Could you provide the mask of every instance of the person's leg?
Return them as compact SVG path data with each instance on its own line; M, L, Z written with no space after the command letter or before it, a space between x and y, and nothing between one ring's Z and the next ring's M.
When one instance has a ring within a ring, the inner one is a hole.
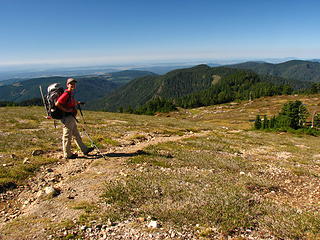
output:
M88 148L83 142L77 127L76 121L73 117L73 120L72 133L75 138L75 141L77 145L81 150L85 155L88 151Z
M62 119L63 127L63 137L62 135L63 152L64 158L67 158L71 156L72 155L71 150L72 131L73 124L69 117L66 117Z

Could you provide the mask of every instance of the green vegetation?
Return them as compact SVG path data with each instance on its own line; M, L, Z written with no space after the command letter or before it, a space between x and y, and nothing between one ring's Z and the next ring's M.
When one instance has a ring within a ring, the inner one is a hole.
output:
M132 70L130 71L124 71L111 73L109 74L93 76L82 76L76 77L79 82L77 86L76 95L77 99L88 103L104 96L122 85L123 85L135 78L144 76L149 75L156 75L150 72L144 71L138 71ZM2 101L2 105L14 105L10 102L15 102L14 106L15 105L25 106L19 102L24 102L27 106L30 99L37 99L41 98L39 89L39 85L41 85L45 95L46 93L46 89L50 84L55 83L60 83L64 88L66 81L66 77L44 77L40 78L35 78L23 80L8 85L0 86L0 101ZM29 105L35 105L32 100Z
M248 238L268 237L278 239L319 239L320 218L317 193L314 189L319 189L319 145L314 136L279 133L268 131L249 131L253 124L247 120L259 119L260 129L277 125L276 120L278 115L286 119L287 126L305 126L301 123L307 121L305 107L311 112L318 108L319 95L283 95L193 109L183 109L160 116L154 116L84 111L88 133L97 143L102 152L107 154L108 161L101 159L77 159L74 164L91 162L86 171L72 176L68 173L73 169L64 168L65 161L58 158L61 153L61 124L56 130L51 122L43 117L43 107L0 107L0 115L6 117L0 118L0 175L2 191L26 183L26 179L39 171L41 166L59 161L59 169L66 171L61 183L61 196L50 200L60 204L64 212L72 212L72 220L70 228L56 228L57 220L48 217L48 223L43 223L43 212L39 218L32 215L32 219L17 217L17 221L5 223L1 232L10 237L23 235L31 239L33 234L38 234L40 230L51 226L52 234L60 233L67 238L81 238L84 233L78 229L84 225L88 227L107 224L109 219L113 222L132 220L128 227L133 227L138 231L167 231L171 229L186 231L196 235L195 238L240 238L249 233ZM77 183L85 183L92 187L87 188L85 192L78 190L75 200L67 199L69 186L82 185ZM163 228L155 230L146 229L147 222L139 222L139 218L145 219L149 216L156 219L162 224ZM44 154L32 157L32 150L42 149ZM101 195L100 199L88 198ZM39 199L39 204L48 204ZM84 137L85 143L89 143L88 138ZM31 220L40 222L33 225ZM82 125L80 121L79 126L80 132ZM23 163L26 157L28 163Z
M43 104L43 102L41 98L34 98L32 99L19 102L2 101L0 101L0 107L13 106L42 106Z
M289 94L293 91L287 86L277 86L271 83L261 82L260 77L256 74L251 72L243 71L238 71L225 77L224 77L216 84L210 87L209 89L192 94L176 100L178 106L186 108L205 106L218 104L225 103L237 100L248 100L258 98L264 96L269 96L285 94Z
M250 69L258 74L267 75L271 75L277 77L281 77L288 80L292 83L296 82L298 87L303 87L303 83L310 82L320 82L320 63L316 62L297 60L288 61L283 63L276 64L256 62L249 62L238 64L228 66L239 69ZM300 81L300 82L293 81L292 79Z
M131 113L138 114L153 115L157 112L169 112L176 111L177 109L173 102L169 100L158 98L157 98L147 102L147 103L142 106L141 106L135 110L133 110L129 108L126 112Z
M128 161L128 165L131 169L126 177L107 183L105 192L102 197L110 207L104 216L115 221L123 220L133 216L138 217L151 216L172 227L195 226L213 227L225 235L232 235L245 229L256 231L263 229L280 238L299 239L306 237L317 237L320 221L320 215L312 210L298 213L296 209L289 205L276 203L271 200L272 194L286 195L282 191L281 180L275 182L269 174L261 174L264 168L263 163L259 164L249 161L245 157L239 156L237 148L246 146L255 137L245 134L240 136L235 134L226 137L216 132L204 138L191 138L182 142L168 143L149 147L145 150L145 154L134 157ZM200 235L205 236L210 232L202 231ZM160 153L170 153L170 158ZM141 171L136 171L137 167Z
M21 184L28 177L38 171L42 165L49 164L57 161L58 159L52 156L48 156L47 154L52 148L51 144L56 144L58 147L60 143L60 132L54 129L52 122L48 121L45 122L48 126L44 128L39 127L44 118L42 117L43 109L39 107L0 107L0 115L4 117L1 119L0 130L0 192L6 189ZM45 154L38 156L32 156L32 152L37 149L43 150Z
M97 105L102 106L105 101L104 109L108 111L116 111L143 114L153 114L156 112L166 112L174 110L177 107L189 108L224 103L236 100L245 100L257 98L264 96L270 96L282 94L291 94L293 90L289 85L276 85L272 83L277 81L277 77L267 76L262 77L250 71L233 69L221 67L211 68L205 65L200 65L192 68L177 70L168 73L162 76L153 76L136 79L120 89L105 99L102 99Z
M34 174L39 170L41 166L54 163L61 160L62 153L61 138L62 133L61 124L57 121L57 128L54 128L53 120L48 120L44 118L45 113L43 107L30 106L26 107L14 106L16 107L0 107L0 115L3 116L0 121L0 191L4 191L9 188L13 188L23 183L26 179ZM122 145L126 133L134 132L135 139L139 140L143 135L142 128L146 133L161 132L171 134L179 133L187 129L194 129L195 132L199 127L187 121L174 121L168 118L162 119L155 119L148 116L139 116L139 122L136 115L121 114L98 112L90 112L84 111L84 115L87 123L86 129L98 147L102 149L109 149L110 147ZM32 156L32 151L40 149L45 153L39 156ZM78 128L82 133L82 122L80 117L77 117L80 121ZM84 135L84 141L88 146L91 141ZM114 119L118 120L111 124ZM139 136L135 134L139 131Z
M306 107L302 102L297 100L298 101L290 101L283 106L278 116L274 116L269 120L266 114L262 120L260 116L261 115L257 115L254 123L254 128L258 130L261 129L267 130L286 131L297 133L306 133L312 135L320 135L320 131L316 128L312 128L313 127L306 126L306 121L308 116L310 115ZM317 127L319 125L318 118L317 114L314 119L315 125L314 127Z

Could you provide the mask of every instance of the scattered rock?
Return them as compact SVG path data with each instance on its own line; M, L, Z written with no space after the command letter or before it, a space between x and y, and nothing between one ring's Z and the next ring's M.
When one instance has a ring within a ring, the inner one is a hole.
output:
M35 149L32 153L32 156L38 156L44 154L44 151L39 149L36 150Z
M7 167L15 165L12 163L5 163L7 164L2 164L3 167Z
M46 196L50 197L54 197L60 194L60 190L55 188L51 186L48 187L47 186L44 190L44 194L45 192Z
M161 227L160 223L156 222L158 221L152 220L154 221L150 221L148 225L149 228L160 228Z
M73 195L68 195L67 198L70 199L75 199L75 196Z
M173 158L173 155L169 152L164 150L160 150L159 152L158 150L159 155L166 158Z
M137 218L137 221L140 222L145 222L146 220L146 218L144 217L141 217Z
M83 231L87 229L87 226L84 225L80 227L80 230Z
M114 222L110 219L108 219L107 225L110 226L114 226L117 224Z

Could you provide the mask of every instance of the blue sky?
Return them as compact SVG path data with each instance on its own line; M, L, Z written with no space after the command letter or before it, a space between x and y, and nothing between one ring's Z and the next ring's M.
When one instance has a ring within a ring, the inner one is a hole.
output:
M248 0L157 0L137 0L133 1L125 0L0 0L0 65L25 64L69 64L78 65L111 64L145 62L187 61L208 59L212 60L219 59L252 59L297 57L302 59L315 58L320 58L320 1L302 0L270 0L266 1Z

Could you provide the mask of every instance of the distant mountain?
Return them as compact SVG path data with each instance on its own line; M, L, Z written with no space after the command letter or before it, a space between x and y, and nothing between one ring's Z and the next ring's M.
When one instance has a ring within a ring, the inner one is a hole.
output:
M102 75L77 76L76 78L79 82L77 86L76 93L77 99L83 101L87 102L105 96L112 91L117 88L121 86L135 78L147 75L155 75L154 73L142 71L121 71L113 73ZM59 83L65 88L66 77L55 76L55 77L32 78L32 79L20 81L9 85L0 86L0 101L8 101L19 102L36 98L40 98L39 85L41 85L46 94L46 87L53 83Z
M125 69L129 71L133 70L150 72L158 74L164 74L168 72L176 69L180 69L190 67L197 65L196 63L161 63L153 65L137 67L129 65L107 66L98 66L76 67L68 67L54 68L50 68L46 66L33 67L32 69L11 69L11 70L0 67L0 86L11 84L15 82L21 81L22 79L27 80L33 78L39 78L55 76L67 77L70 76L98 75L102 75L121 71ZM208 66L218 66L218 64L213 63L209 63ZM10 81L6 83L2 82L9 79Z
M16 78L12 79L9 79L1 81L0 82L0 86L10 85L17 82L21 82L25 80L26 80L28 79L23 79Z
M0 101L9 101L18 102L28 100L34 98L41 98L39 87L41 85L45 94L46 94L46 89L50 84L55 83L60 83L65 88L66 77L48 77L46 78L36 78L0 87ZM120 86L117 84L102 78L92 77L84 78L78 78L79 83L76 90L77 99L83 101L87 101L93 97L100 97Z
M76 72L79 74L66 74L65 72L62 74L55 74L54 77L58 76L63 77L75 76L76 77L97 77L101 76L107 80L124 84L135 78L144 76L149 75L156 75L155 73L148 71L131 70L127 70L115 72L103 72L105 73L95 71L91 74L88 74L89 70L88 71L83 71L83 73L87 72L85 73L87 74L80 74L82 73L78 71L72 72L74 71L70 71L70 73L74 73ZM29 80L32 78L45 78L50 76L48 76L32 77L28 78L28 73L24 74L26 75L21 75L21 78L14 78L0 81L0 86L10 85L11 84L24 81ZM49 74L47 75L53 75L51 74L47 73Z
M228 88L232 89L233 80L237 81L238 85L247 78L253 78L255 79L254 83L264 80L266 84L260 87L267 88L273 84L273 82L278 82L280 78L268 76L261 77L251 71L239 70L231 68L219 67L212 68L206 65L199 65L191 68L175 70L161 76L148 76L136 79L116 90L108 96L93 102L95 103L90 105L95 109L101 109L109 111L116 111L120 108L136 108L145 104L149 101L156 98L171 99L175 99L177 100L192 94L213 88L213 91L223 91ZM259 90L260 92L264 92L265 90Z
M142 67L138 68L134 68L135 70L146 71L150 71L155 73L160 74L162 75L174 70L181 69L189 68L195 66L195 64L193 64L189 63L191 64L179 65L174 65L156 66ZM219 64L211 63L208 64L208 66L214 67L219 66Z
M293 79L305 82L320 82L320 62L309 61L297 60L288 61L283 63L275 64L268 63L264 62L248 62L237 64L231 65L227 65L227 67L241 69L248 69L253 71L259 74L266 75L270 75L284 78L289 79Z
M110 76L109 80L116 83L125 84L129 82L133 79L145 76L154 76L158 75L154 73L154 72L138 70L123 70L125 71L113 72L106 75Z
M22 70L4 71L0 71L0 85L4 80L11 79L19 79L19 80L23 79L27 80L33 78L41 78L55 76L60 76L64 77L73 76L94 75L103 74L118 71L120 71L115 68L104 68L99 68L63 68L59 69L31 70Z

